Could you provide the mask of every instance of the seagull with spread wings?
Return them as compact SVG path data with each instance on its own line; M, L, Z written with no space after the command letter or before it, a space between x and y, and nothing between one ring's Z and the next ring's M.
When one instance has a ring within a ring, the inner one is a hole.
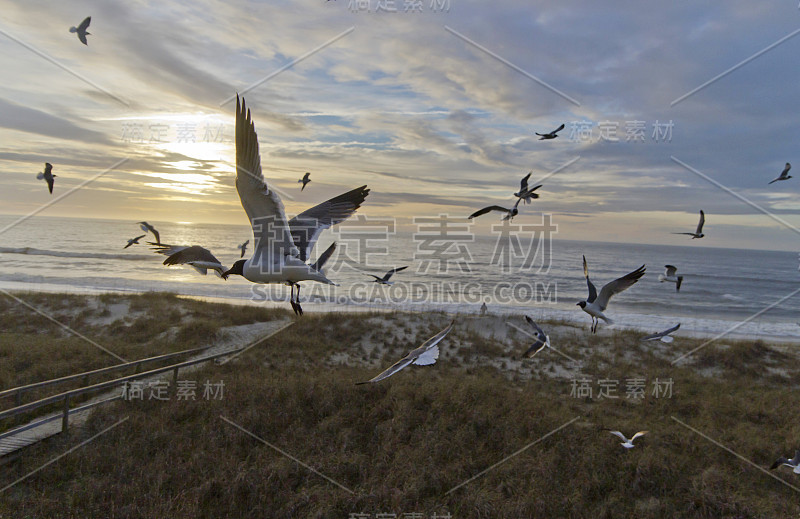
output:
M247 246L248 245L250 240L248 239L237 247L241 250L240 258L243 258L246 252Z
M45 163L45 167L44 171L37 174L37 180L46 180L50 194L52 194L54 185L54 179L57 175L52 173L53 166L49 163Z
M141 235L127 240L127 245L122 248L126 249L132 245L137 244L139 244L139 240L147 235L145 234L146 235Z
M420 346L410 352L400 360L370 380L356 383L356 385L378 382L391 376L406 367L412 364L419 365L431 365L435 363L439 355L439 349L438 345L453 328L455 321L452 321L449 326L439 332L427 340Z
M136 222L140 225L141 230L147 232L151 232L154 236L156 240L156 245L161 245L159 232L150 224L145 221L140 222Z
M470 215L467 219L472 219L479 216L486 214L493 211L501 212L507 214L502 219L502 221L509 220L513 220L514 217L518 215L518 206L520 202L524 198L518 198L512 209L508 209L501 206L496 205L488 206L477 211Z
M91 21L91 15L90 17L85 18L78 27L70 27L69 32L72 33L77 33L78 38L83 44L88 46L86 36L92 34L87 32L88 27Z
M692 239L697 239L705 237L702 231L705 221L705 216L703 211L701 209L700 213L700 217L698 225L694 233L682 232L684 233L671 233L676 234L687 235L692 236Z
M402 266L404 267L395 268L388 271L386 273L383 277L381 277L371 274L367 274L374 278L374 282L381 284L388 285L394 284L390 281L389 281L393 274L400 271L405 270L409 266Z
M640 341L653 341L658 340L665 343L671 343L674 339L670 335L680 328L680 322L677 325L664 331L649 335L641 338Z
M189 265L202 275L206 275L209 269L214 271L222 278L227 280L226 267L207 249L199 245L187 246L160 244L149 242L153 250L157 253L168 256L162 264L169 266L178 265Z
M630 449L634 447L633 441L637 438L643 436L649 432L647 431L640 431L635 433L629 440L625 435L619 431L613 431L609 430L610 433L618 437L624 441L620 444L626 449Z
M320 234L326 229L347 219L361 206L370 191L364 185L311 208L287 221L283 204L276 191L270 188L263 176L257 136L251 116L244 100L237 96L235 131L236 167L236 188L243 207L251 223L254 236L254 250L251 258L237 260L225 274L238 274L252 282L265 284L278 283L289 285L293 289L289 300L296 315L303 315L300 303L300 281L314 281L334 285L322 272L307 262Z
M677 267L670 265L665 265L665 270L664 274L659 275L658 278L659 282L671 282L676 284L676 292L679 291L683 280L683 276L676 275Z
M584 311L592 317L592 326L591 331L595 334L600 318L610 325L614 322L603 314L607 307L612 296L621 292L629 288L639 280L645 274L645 265L643 265L636 270L604 285L598 295L597 291L593 283L589 280L588 268L585 256L583 256L583 261L584 275L586 279L589 292L588 298L576 304Z
M792 468L793 473L800 474L800 450L797 450L793 458L789 459L783 456L779 458L770 466L770 470L774 470L780 466L787 466Z
M565 128L565 125L562 123L558 128L548 133L544 134L543 134L536 132L535 131L536 135L540 136L540 140L545 140L554 139L558 137L557 133Z
M530 203L532 199L536 199L539 198L539 194L534 192L543 185L538 185L531 188L528 187L528 180L532 173L529 173L521 180L519 192L514 193L514 197L515 196L523 200L526 204Z
M779 176L768 183L769 184L779 181L787 180L793 177L787 174L791 168L791 164L787 162L783 170Z
M545 348L551 348L549 338L539 325L538 325L529 317L525 315L525 319L534 330L533 335L535 339L533 343L523 355L523 357L532 358Z
M302 183L301 192L303 191L307 184L311 182L310 177L310 172L306 172L302 179L301 179L296 182L301 183Z

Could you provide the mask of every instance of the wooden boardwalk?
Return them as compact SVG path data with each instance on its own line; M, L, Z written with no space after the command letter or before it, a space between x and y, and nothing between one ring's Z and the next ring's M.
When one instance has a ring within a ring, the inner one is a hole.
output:
M283 320L261 323L257 326L247 325L224 328L218 341L202 352L179 364L190 364L179 368L185 373L197 370L205 363L202 359L213 360L231 353L257 345L293 324L293 321ZM11 454L63 431L65 410L38 417L26 424L0 434L0 457ZM96 407L108 402L120 399L122 395L122 381L112 390L107 390L93 398L68 411L68 423L70 427L83 425ZM167 366L159 369L162 373L140 377L134 375L124 378L133 378L144 383L145 387L154 383L164 381L177 376L177 367Z

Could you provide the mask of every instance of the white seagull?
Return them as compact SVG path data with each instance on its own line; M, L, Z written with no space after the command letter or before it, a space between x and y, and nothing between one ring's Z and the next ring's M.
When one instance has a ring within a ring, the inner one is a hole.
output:
M127 245L122 248L125 249L129 247L134 244L139 244L139 240L147 235L145 234L146 235L141 235L134 238L130 239L127 240Z
M687 235L692 236L692 239L696 239L703 238L704 234L702 233L702 229L704 225L705 221L705 216L703 211L701 209L700 213L700 217L698 225L696 231L693 233L671 233L676 234Z
M206 275L209 269L214 270L222 279L227 279L226 267L207 249L199 245L189 246L179 246L153 243L149 242L155 252L168 256L164 261L163 264L168 266L188 264L201 274Z
M777 181L787 180L793 177L789 176L788 173L791 168L791 164L787 162L783 170L779 176L767 184L771 184Z
M674 339L669 335L676 331L680 328L680 322L677 325L669 329L650 335L641 338L640 341L652 341L659 340L665 343L671 343Z
M136 222L140 225L141 230L147 232L151 232L156 239L156 244L161 245L159 232L151 225L145 221L140 222Z
M439 355L439 349L438 344L452 329L455 321L452 321L449 326L425 341L422 345L408 353L407 355L387 369L368 381L361 382L357 382L356 385L378 382L389 377L411 364L420 365L431 365L435 363Z
M677 267L670 265L665 265L665 270L664 274L660 274L658 277L659 282L671 282L676 284L676 292L680 290L681 284L682 284L683 276L676 276Z
M240 101L237 94L235 141L236 153L236 188L243 207L251 223L254 235L254 250L251 258L237 260L225 274L238 274L255 283L285 283L292 288L290 300L295 314L301 315L299 282L307 280L334 285L321 271L306 263L322 231L343 221L354 213L364 201L369 192L366 186L362 186L313 207L287 221L282 201L276 192L269 188L262 174L258 141L250 113L243 99Z
M238 247L241 251L240 259L241 258L243 258L245 254L247 246L248 245L250 240L248 239L243 243L238 246Z
M635 433L629 440L625 435L619 431L609 431L610 433L619 437L624 442L620 444L625 448L630 449L634 447L633 440L648 433L648 431L640 431Z
M536 339L529 348L523 355L523 357L532 358L545 348L551 348L549 338L541 328L529 317L525 315L525 319L534 330L533 334Z
M519 192L514 193L514 197L515 196L523 200L526 204L530 203L532 199L536 199L539 198L539 194L535 193L534 191L541 187L541 184L536 186L532 188L528 188L528 180L532 173L529 173L521 180Z
M394 283L389 281L393 274L409 267L407 266L401 267L389 270L382 278L372 274L367 274L376 279L373 281L380 284L389 285Z
M599 319L603 319L608 325L614 322L603 314L612 296L629 288L639 280L645 274L645 265L640 266L638 269L604 285L598 295L595 287L589 278L587 262L583 255L583 262L584 274L588 285L589 295L587 299L578 303L582 310L592 317L592 333L595 333L599 323Z
M83 44L88 46L86 36L92 34L87 32L88 27L91 21L91 15L90 17L85 18L78 27L70 27L69 32L72 33L76 33L79 39Z
M800 450L797 450L793 459L787 459L786 457L782 456L771 465L770 470L773 470L780 466L787 466L792 468L793 473L800 474Z
M49 163L45 163L45 167L44 171L37 174L37 180L46 180L50 194L52 194L54 185L54 178L58 175L52 174L53 165Z

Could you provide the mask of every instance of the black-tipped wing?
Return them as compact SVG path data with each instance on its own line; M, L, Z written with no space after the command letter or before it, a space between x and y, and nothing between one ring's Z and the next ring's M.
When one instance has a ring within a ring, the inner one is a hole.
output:
M291 219L288 224L293 241L300 252L300 259L304 261L308 259L317 240L322 231L345 220L354 214L367 197L370 191L366 185L349 191L311 208Z
M584 275L586 279L589 293L587 300L590 303L594 302L597 297L597 293L596 289L594 285L590 280L588 271L588 267L586 259L584 254L583 259L583 265Z
M786 457L782 456L776 460L770 467L770 470L773 470L777 468L782 465L789 465L789 461Z
M540 326L533 321L529 316L525 316L525 319L534 330L533 334L535 338L535 340L522 356L532 358L541 350L549 345L549 340L547 336Z
M475 212L468 217L470 219L486 214L492 211L497 211L502 212L507 214L511 212L510 210L500 206L495 205L489 206L481 209Z
M562 123L559 127L551 132L553 135L562 130L565 128L565 124Z
M596 303L602 311L605 310L611 297L629 288L639 280L645 274L645 265L643 265L636 270L627 274L626 275L604 285L599 294L596 300Z
M669 329L650 335L641 338L640 341L649 341L658 340L676 331L681 327L679 322L677 325Z
M528 173L521 181L520 186L520 193L525 193L528 189L528 180L532 173Z
M162 264L167 265L171 265L190 264L198 262L204 263L221 265L220 261L207 249L201 246L195 245L180 249L167 257Z
M404 270L408 268L408 266L405 266L397 268L391 270L386 273L382 279L383 281L387 281L391 278L394 273Z
M78 32L80 33L85 32L88 28L91 22L91 16L90 16L86 18L85 18L77 28Z
M696 234L701 234L705 221L705 216L703 211L701 209L700 214L700 219L697 227Z
M672 265L665 265L665 276L670 277L674 276L676 273L677 269L678 268Z
M334 252L336 248L336 244L335 242L319 256L316 262L311 265L311 268L317 271L321 271L326 263Z

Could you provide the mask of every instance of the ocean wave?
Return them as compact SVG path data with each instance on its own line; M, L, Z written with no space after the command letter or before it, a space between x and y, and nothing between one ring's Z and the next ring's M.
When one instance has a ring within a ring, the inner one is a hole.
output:
M64 251L58 251L38 249L30 247L0 247L0 254L4 253L9 254L36 255L71 258L99 259L118 260L133 260L137 261L153 259L153 255L127 254Z

